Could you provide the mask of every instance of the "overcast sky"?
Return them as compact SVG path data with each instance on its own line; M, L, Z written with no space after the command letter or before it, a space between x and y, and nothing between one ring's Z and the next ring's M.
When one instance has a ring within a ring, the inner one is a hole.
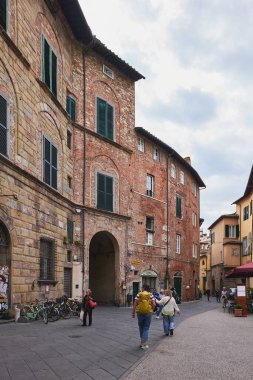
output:
M221 214L235 212L235 207L230 204L242 196L245 190L252 165L253 115L253 0L79 0L88 23L92 31L106 46L145 76L146 80L141 80L136 83L136 125L146 129L168 144L182 156L190 156L194 167L206 184L206 189L201 191L201 217L205 219L203 226L205 231Z

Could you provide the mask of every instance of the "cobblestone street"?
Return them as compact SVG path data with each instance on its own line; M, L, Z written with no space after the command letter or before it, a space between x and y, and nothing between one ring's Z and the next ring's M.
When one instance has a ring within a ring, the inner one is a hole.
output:
M41 379L45 380L68 379L78 380L85 379L101 379L105 380L123 378L133 366L137 364L148 353L139 349L139 339L137 319L131 319L131 308L99 307L94 311L94 324L90 327L83 327L77 317L69 320L62 320L46 325L42 322L20 323L11 323L0 325L1 337L0 345L1 349L0 363L1 367L0 380L20 380ZM203 313L217 307L216 301L208 302L204 300L179 305L183 314L175 319L177 325L186 319L196 314ZM163 338L162 320L154 317L151 325L149 343L150 348L148 352L152 351Z

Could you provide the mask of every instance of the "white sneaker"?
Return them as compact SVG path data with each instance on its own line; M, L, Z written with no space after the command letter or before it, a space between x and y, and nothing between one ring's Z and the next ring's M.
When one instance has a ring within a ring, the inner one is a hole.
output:
M156 316L156 319L159 319L159 316Z
M139 348L144 349L148 349L149 347L146 343L145 345L141 345L141 347Z

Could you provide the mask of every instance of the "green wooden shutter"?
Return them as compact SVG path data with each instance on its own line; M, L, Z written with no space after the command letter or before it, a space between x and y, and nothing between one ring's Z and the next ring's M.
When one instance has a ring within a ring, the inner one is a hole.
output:
M57 189L57 148L55 146L51 145L51 186L56 189Z
M108 104L107 105L107 135L106 137L111 140L113 140L114 124L114 116L113 112L114 110L112 106Z
M239 236L239 225L236 225L236 238L240 237Z
M51 86L51 90L56 97L57 97L57 58L53 51L51 49Z
M73 97L67 96L67 112L71 119L71 120L75 122L76 120L76 103L75 99L71 98Z
M229 236L229 225L225 225L225 237L228 238Z
M69 243L73 243L73 237L74 225L73 221L68 219L67 222L67 238Z
M50 47L48 43L44 37L43 40L43 80L46 85L50 88L51 88L50 77Z
M181 220L182 215L181 202L181 198L178 196L176 196L176 217L180 218Z
M7 0L0 0L0 24L6 32L7 28Z
M97 175L97 208L101 209L105 209L105 176L99 173Z
M44 139L44 150L43 148L44 154L44 171L43 169L44 176L43 181L49 185L51 184L50 178L51 178L50 172L51 172L50 168L51 166L50 162L51 162L50 142L45 138Z
M105 137L106 135L106 103L104 100L97 98L97 133Z
M105 193L106 199L106 210L109 211L113 211L113 178L111 177L106 177L106 182L105 180L106 186L106 195Z
M0 153L6 156L7 156L7 102L5 98L3 98L0 94Z

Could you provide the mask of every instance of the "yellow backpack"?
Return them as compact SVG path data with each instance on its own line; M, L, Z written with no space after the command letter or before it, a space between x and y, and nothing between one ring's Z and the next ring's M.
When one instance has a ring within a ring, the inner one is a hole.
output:
M139 302L136 308L136 311L142 314L144 314L151 313L152 311L151 300L150 302L151 293L147 292L148 291L144 291L139 293Z

